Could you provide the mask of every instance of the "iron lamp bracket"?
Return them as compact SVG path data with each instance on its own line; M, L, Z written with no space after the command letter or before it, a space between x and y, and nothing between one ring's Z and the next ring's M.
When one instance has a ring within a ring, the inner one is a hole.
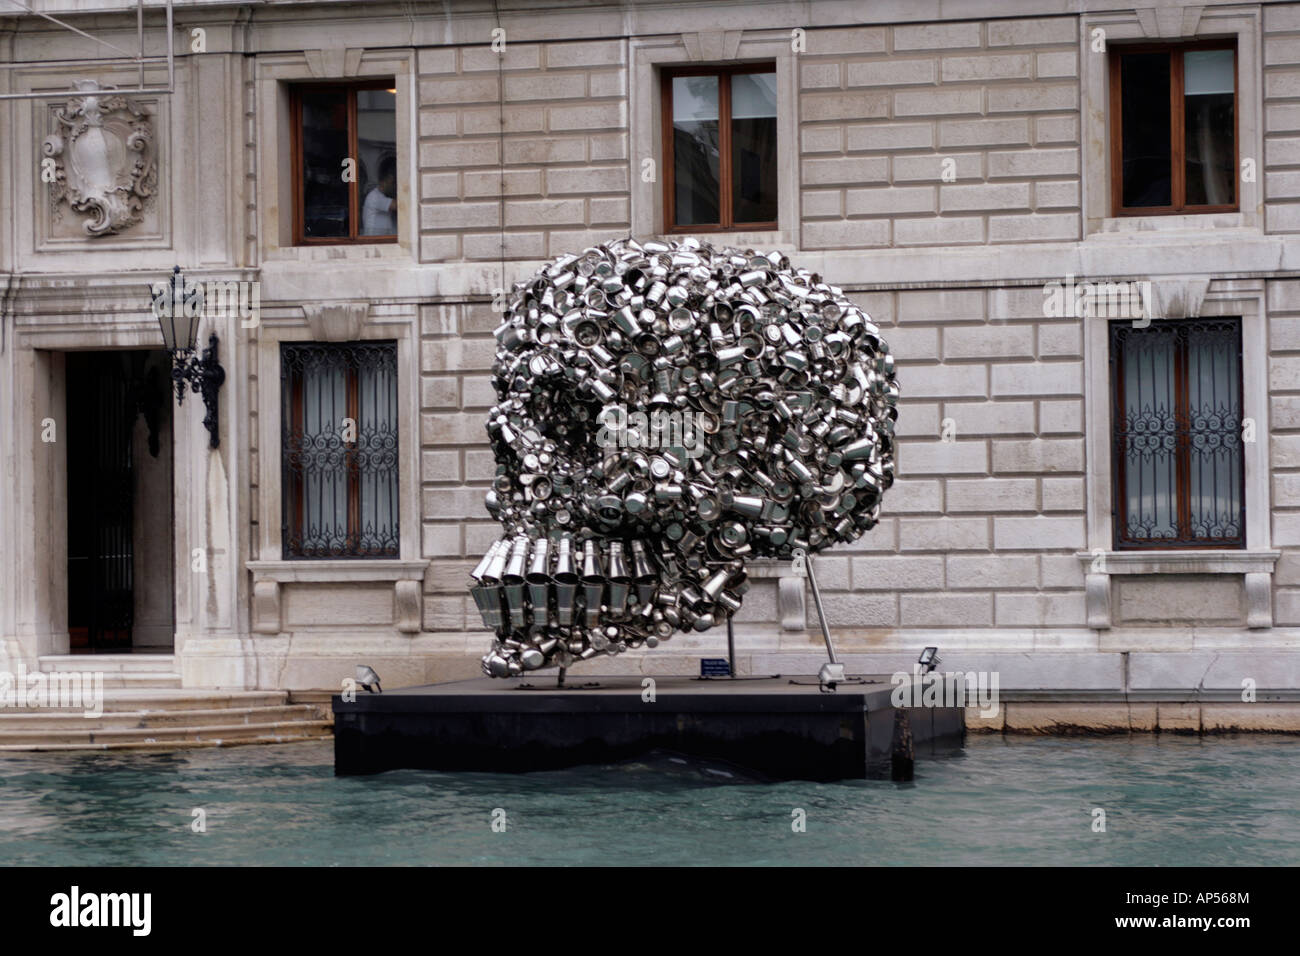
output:
M203 424L210 434L209 448L219 448L219 409L218 392L225 379L225 372L218 360L219 339L215 333L209 336L208 347L202 350L201 356L196 354L194 349L172 349L172 377L175 385L178 404L183 404L187 389L201 395L205 410Z

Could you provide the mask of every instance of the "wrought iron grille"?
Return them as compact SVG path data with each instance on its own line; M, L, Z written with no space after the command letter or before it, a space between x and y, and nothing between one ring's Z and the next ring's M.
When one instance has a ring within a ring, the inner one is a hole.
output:
M355 342L340 344L282 344L281 349L282 420L283 553L286 558L397 557L399 544L398 453L396 344L392 342Z
M1241 335L1239 319L1156 321L1141 329L1122 322L1111 323L1110 348L1113 399L1112 419L1114 478L1114 520L1117 548L1245 547L1242 420Z
M67 355L68 500L69 626L74 644L98 649L130 647L134 625L135 585L134 517L136 476L133 449L133 428L136 417L131 363L136 353L102 353L86 352Z

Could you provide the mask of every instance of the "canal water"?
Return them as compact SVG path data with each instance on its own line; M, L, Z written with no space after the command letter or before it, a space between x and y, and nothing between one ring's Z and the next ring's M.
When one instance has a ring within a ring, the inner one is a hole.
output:
M962 750L920 760L915 782L757 783L727 768L661 755L630 763L515 776L401 771L369 777L333 777L331 742L148 754L30 754L0 756L0 860L10 865L252 864L256 865L643 864L1235 865L1300 864L1300 738L1282 736L1071 738L1008 738L971 734Z

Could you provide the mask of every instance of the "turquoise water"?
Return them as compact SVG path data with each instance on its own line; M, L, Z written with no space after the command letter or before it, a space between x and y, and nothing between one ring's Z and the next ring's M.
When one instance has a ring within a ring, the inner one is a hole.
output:
M10 865L303 864L922 864L1245 865L1300 864L1300 739L1283 737L1002 738L972 735L956 754L919 758L915 783L757 784L711 767L662 756L635 763L515 776L398 771L371 777L334 778L331 742L164 754L11 755L0 758L0 860ZM1106 833L1093 832L1094 807L1106 811ZM194 808L203 808L207 832L193 832ZM505 810L505 832L492 831L495 809ZM795 810L804 810L806 832L792 832Z

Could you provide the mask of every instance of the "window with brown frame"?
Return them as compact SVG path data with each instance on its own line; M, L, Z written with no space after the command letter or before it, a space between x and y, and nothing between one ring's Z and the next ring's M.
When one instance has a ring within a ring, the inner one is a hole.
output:
M285 343L281 345L282 447L282 549L284 558L396 557L399 551L398 446L396 343L390 340L340 343Z
M664 190L665 232L703 232L742 228L754 230L777 228L777 105L775 65L771 64L740 64L732 66L665 70L662 74L663 153L665 160Z
M396 90L392 80L299 85L291 88L294 244L382 243L396 241L398 168L396 141Z
M1206 318L1194 320L1164 320L1140 328L1129 322L1111 322L1110 330L1115 548L1245 548L1243 468L1241 325L1237 318Z
M1176 44L1114 46L1109 57L1112 214L1117 216L1228 212L1238 210L1237 73L1235 40L1214 40Z

